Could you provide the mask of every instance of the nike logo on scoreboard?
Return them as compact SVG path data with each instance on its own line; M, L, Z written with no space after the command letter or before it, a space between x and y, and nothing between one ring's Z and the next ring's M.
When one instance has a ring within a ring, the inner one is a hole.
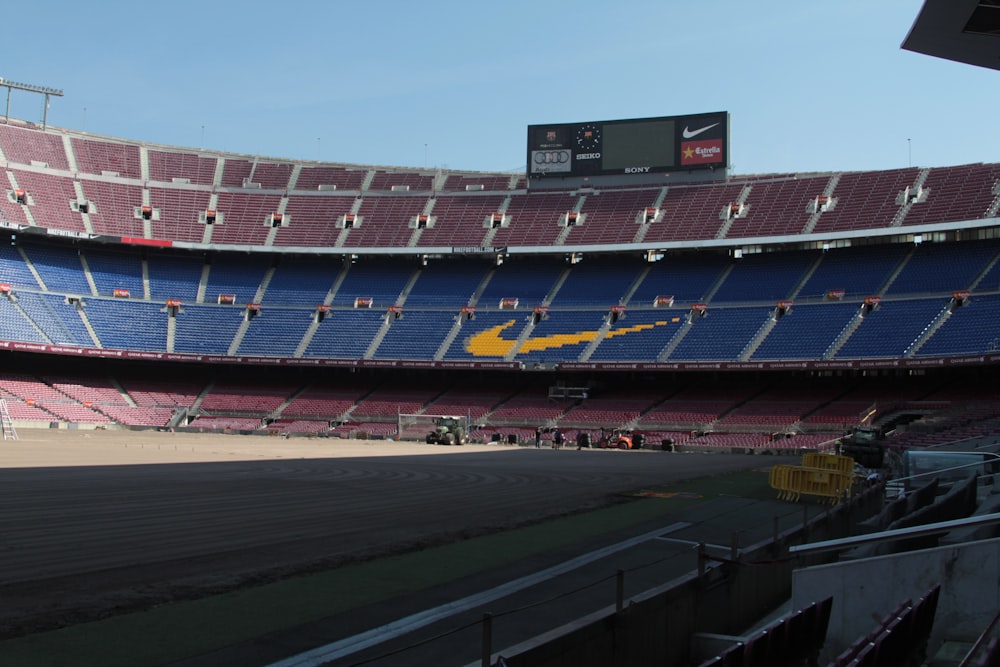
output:
M689 130L686 125L682 133L683 138L688 139L695 137L719 125L719 122L694 130Z

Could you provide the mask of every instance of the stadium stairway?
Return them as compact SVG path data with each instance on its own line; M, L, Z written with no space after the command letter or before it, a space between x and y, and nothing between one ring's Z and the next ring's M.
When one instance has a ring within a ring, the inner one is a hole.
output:
M740 361L748 361L756 351L763 341L774 328L777 324L777 314L772 310L772 314L766 318L763 324L738 357Z
M231 341L226 355L233 356L235 357L250 325L250 321L248 317L244 317Z
M91 338L95 347L99 348L103 348L97 333L93 327L84 308L77 307L76 310L83 324Z
M690 313L684 323L671 338L663 350L657 358L657 361L667 361L678 346L683 340L693 325L695 320ZM705 303L710 302L712 297L724 283L734 268L731 262L722 270L714 282L708 289L702 299Z
M736 217L729 214L729 209L724 209L725 215L724 221L715 236L716 239L725 239ZM744 186L736 199L733 203L742 207L744 205L752 190L752 186L748 184Z
M310 344L313 339L321 321L318 313L313 319L295 350L293 354L294 358L299 358L303 357ZM335 279L333 284L322 301L322 305L329 306L333 303L334 295L338 292L349 272L345 269L340 271Z
M315 334L320 324L320 313L317 313L303 335L292 356L296 358L301 358L304 354Z
M996 192L997 196L985 212L984 217L988 218L997 216L998 212L1000 212L1000 182L994 188L994 192Z
M864 317L860 308L853 318L848 323L823 355L822 358L825 360L833 359L850 337L863 323Z
M284 399L279 406L266 416L267 419L275 419L280 418L284 410L297 398L307 392L311 385L306 385L299 387Z
M452 345L455 339L460 335L464 322L462 317L457 317L451 329L442 342L434 356L434 361L439 361L443 359ZM476 307L484 291L495 275L495 269L488 270L470 297L467 306Z
M289 191L297 189L298 180L301 174L302 170L302 164L295 164L292 169L289 179L288 188Z
M632 241L634 243L642 243L651 226L650 224L639 224L635 235ZM653 208L660 209L669 189L669 186L663 186L660 190L656 198L653 203Z
M689 314L682 325L678 329L670 339L658 357L656 361L666 361L677 347L682 341L693 325L693 320Z
M573 231L574 225L572 224L566 224L555 239L554 245L560 246L564 245L569 235ZM572 210L574 213L578 214L577 220L577 224L581 224L585 219L581 212L587 197L585 196L580 196Z
M985 277L990 274L994 267L1000 259L1000 252L988 262L970 284L968 288L970 291L978 288ZM998 197L998 202L1000 202L1000 197Z
M22 212L26 219L27 224L31 226L38 226L31 211L29 206L21 206ZM8 180L11 185L12 190L16 190L20 189L20 186L15 175L12 171L8 170L7 175Z
M64 133L62 136L62 142L67 160L68 168L71 172L76 173L80 171L76 155L70 135Z
M265 246L274 246L274 241L282 225L278 223L276 226L273 222L264 243ZM287 194L282 196L275 212L282 217L282 222L284 222L284 216L289 200Z
M201 243L207 244L211 243L214 226L213 224L205 224ZM210 197L208 208L210 210L217 210L218 208L219 196L217 192L213 192ZM203 301L203 294L199 297L199 301ZM204 285L206 281L203 279L202 284ZM220 160L220 164L225 161Z
M788 295L788 299L794 300L805 286L822 263L823 255L819 254L789 293Z
M888 226L897 227L902 226L903 221L912 208L914 204L924 199L920 199L923 184L925 183L930 172L930 168L924 168L918 174L913 184L906 190L897 197L897 204L901 205ZM926 193L925 191L922 198L926 199ZM916 191L917 195L911 196Z
M85 231L89 234L93 234L94 231L88 207L86 210L77 210L81 215ZM81 182L75 179L73 182L74 191L76 195L76 202L87 202L86 197L83 191L83 187ZM94 293L96 296L96 289Z
M822 207L817 206L816 211L812 213L801 232L803 234L809 234L813 232L818 222L823 211ZM838 173L831 176L821 195L827 198L827 201L832 201L834 191L842 175Z
M152 230L153 218L151 215L148 219L144 216L140 216L142 219L143 231L142 238L152 238L153 236ZM141 189L141 206L152 206L151 194L149 188L145 187ZM148 297L148 287L145 293Z
M918 353L920 349L950 317L953 311L950 304L943 308L938 315L913 343L904 351L903 358L912 358Z
M918 246L915 243L912 248L903 257L883 284L875 294L884 295L889 289L897 277L901 274L915 254Z
M150 173L149 162L148 147L144 145L140 145L139 148L140 174L142 181L146 182L146 181L150 180Z
M42 329L29 315L24 309L19 301L16 299L8 299L13 309L19 313L23 318L38 335L40 341L52 342Z
M205 398L212 390L216 384L215 380L209 380L200 392L195 400L187 411L189 415L197 415L201 405Z
M529 318L528 322L522 330L510 352L504 359L504 361L513 361L521 349L521 347L535 329L535 318ZM559 275L549 292L542 301L541 306L548 306L557 295L570 274L569 268L565 268Z

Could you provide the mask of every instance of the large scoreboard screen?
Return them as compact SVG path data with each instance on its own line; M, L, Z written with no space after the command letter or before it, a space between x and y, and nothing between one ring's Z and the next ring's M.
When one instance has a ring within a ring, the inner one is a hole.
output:
M720 169L728 165L729 123L728 111L689 115L639 119L534 125L528 126L527 170L529 178L612 175L666 172L671 170Z

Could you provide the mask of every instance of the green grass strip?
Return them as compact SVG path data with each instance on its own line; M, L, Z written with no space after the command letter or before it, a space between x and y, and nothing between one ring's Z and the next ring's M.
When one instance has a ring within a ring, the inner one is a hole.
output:
M181 602L52 631L0 642L0 664L42 667L120 667L164 665L357 608L409 594L549 551L569 546L617 530L667 516L711 496L760 494L759 484L768 485L765 474L746 472L672 485L664 490L699 494L700 498L643 499L513 530L258 586L202 599Z

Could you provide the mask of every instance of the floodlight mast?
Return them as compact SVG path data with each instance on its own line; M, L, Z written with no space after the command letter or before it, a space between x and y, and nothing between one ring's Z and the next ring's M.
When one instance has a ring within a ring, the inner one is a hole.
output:
M0 85L7 88L7 95L5 116L4 123L9 124L11 95L11 91L15 89L42 94L45 96L42 128L44 131L47 127L47 115L49 107L50 96L63 96L63 91L59 89L17 82L9 81L0 77Z

